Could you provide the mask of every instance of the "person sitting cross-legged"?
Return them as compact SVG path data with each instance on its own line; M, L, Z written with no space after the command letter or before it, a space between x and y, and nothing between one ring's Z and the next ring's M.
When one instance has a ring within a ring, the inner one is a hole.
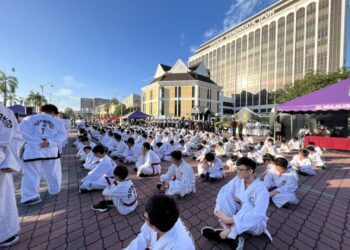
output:
M202 229L202 235L208 239L226 243L231 245L232 248L243 249L244 243L244 239L241 235L245 232L255 235L259 235L263 233L269 234L266 228L268 218L266 214L269 203L269 194L263 182L258 178L253 175L256 168L256 163L252 160L246 157L243 157L237 160L237 176L220 189L218 194L214 211L215 216L217 217L223 229L214 229L210 227L206 227Z
M157 154L152 150L151 146L148 142L144 142L142 148L142 155L136 163L136 167L133 169L137 172L137 176L143 177L159 175L161 171L161 169L160 160Z
M121 165L114 168L113 174L113 178L105 175L106 182L108 183L108 187L105 188L102 193L103 197L103 200L96 204L92 206L92 209L101 212L107 211L109 207L116 207L118 211L121 215L125 215L131 213L137 208L138 202L136 189L132 181L128 177L128 169L124 166Z
M93 152L95 156L99 161L94 169L87 174L87 176L82 179L82 183L80 187L80 192L83 193L90 192L88 191L99 189L103 189L107 187L107 184L105 179L104 176L105 175L111 176L113 174L113 170L115 166L115 165L111 158L109 158L106 154L105 149L103 145L97 145L93 148Z
M223 165L221 159L217 157L212 153L211 152L206 154L204 158L198 166L198 172L203 180L204 181L212 181L222 179L225 177L225 173L223 167Z
M270 168L264 178L264 183L269 192L270 197L275 205L279 208L283 207L288 208L290 207L290 204L297 204L298 200L295 193L298 187L298 174L292 169L288 167L289 163L285 158L281 157L277 157L274 162L275 163L274 167Z
M172 164L169 168L166 174L160 176L161 184L156 185L160 190L168 195L178 195L182 197L192 192L195 192L195 177L194 172L191 166L187 162L182 159L182 154L180 150L176 150L171 153L171 162Z
M194 250L195 246L190 233L182 221L179 217L179 209L174 199L165 195L155 195L149 199L146 205L144 215L145 222L141 228L141 232L137 236L124 250L143 250L147 249L158 250Z

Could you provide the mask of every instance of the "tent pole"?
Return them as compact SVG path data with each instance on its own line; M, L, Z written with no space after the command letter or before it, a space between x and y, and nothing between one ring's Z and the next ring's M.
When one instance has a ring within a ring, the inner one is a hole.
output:
M276 133L275 128L276 122L278 115L277 111L275 114L276 114L274 118L273 125L274 134L273 139L274 137L274 144L276 141Z
M290 116L291 120L291 138L293 138L293 115Z

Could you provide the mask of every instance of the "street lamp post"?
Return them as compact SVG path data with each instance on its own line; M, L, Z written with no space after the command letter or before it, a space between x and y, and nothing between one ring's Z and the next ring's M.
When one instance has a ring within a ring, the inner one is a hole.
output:
M49 86L53 88L54 86L54 84L50 83L45 83L47 84L40 85L41 90L41 94L43 98L44 96L44 88L45 86ZM51 104L51 91L49 97L49 101Z

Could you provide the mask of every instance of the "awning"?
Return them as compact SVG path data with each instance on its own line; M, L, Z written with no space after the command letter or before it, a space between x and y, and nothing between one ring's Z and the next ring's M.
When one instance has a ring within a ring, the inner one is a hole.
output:
M328 86L313 92L278 105L277 107L277 111L282 112L288 112L292 113L303 112L318 112L333 111L350 110L350 78Z

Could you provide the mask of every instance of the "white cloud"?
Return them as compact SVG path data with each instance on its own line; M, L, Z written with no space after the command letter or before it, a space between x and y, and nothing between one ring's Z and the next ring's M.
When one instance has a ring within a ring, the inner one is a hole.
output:
M74 77L70 75L68 75L63 77L63 84L68 87L73 88L79 88L86 87L86 85L81 83L77 81L76 81Z
M206 41L234 26L260 11L265 7L271 5L279 0L263 0L265 1L257 0L233 0L228 10L226 11L225 16L222 22L222 28L218 29L212 28L206 31L203 36L205 41Z
M205 40L209 39L213 37L217 34L218 34L218 30L213 28L210 29L205 32L203 36Z
M181 46L185 45L185 34L183 33L181 33L180 38L180 44Z
M199 46L193 45L191 46L190 47L190 51L191 53L195 53L198 47Z
M56 96L63 96L61 97L66 96L64 97L71 96L73 93L73 91L69 89L63 88L60 89L56 92L53 94Z
M72 110L78 110L80 109L79 106L80 97L78 96L72 95L74 94L73 90L65 88L60 88L54 93L53 94L52 102L59 107L60 110L64 110L66 107L70 107L74 109Z

